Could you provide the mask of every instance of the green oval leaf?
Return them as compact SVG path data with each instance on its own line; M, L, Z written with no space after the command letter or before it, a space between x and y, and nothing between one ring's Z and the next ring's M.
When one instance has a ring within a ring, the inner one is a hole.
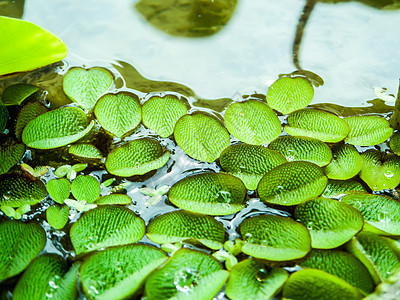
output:
M174 137L179 147L187 154L191 157L200 161L211 162L215 161L220 155L223 150L229 146L230 142L230 137L228 132L219 121L211 117L201 113L197 113L192 115L186 115L180 118L177 123L174 130Z
M4 141L2 145L0 145L0 175L6 173L16 164L20 161L23 156L25 152L25 145L16 143L11 139L6 139L8 140Z
M77 255L99 249L112 246L134 243L140 240L145 235L145 226L144 221L133 212L125 207L113 206L101 206L86 213L71 227L70 234L71 241L73 245Z
M121 92L116 94L106 94L99 99L94 109L94 113L101 126L107 131L120 138L133 131L140 123L142 116L141 106L136 98L129 94L124 92Z
M4 104L9 105L21 105L24 100L39 90L39 88L33 85L21 83L22 84L16 84L8 86L4 91L2 95L2 100Z
M127 195L123 194L112 194L104 196L103 196L97 199L95 203L98 205L105 205L110 204L110 205L114 204L125 205L132 203L132 199Z
M194 299L212 299L222 287L229 276L229 272L222 269L222 265L212 256L204 252L184 248L177 251L162 268L152 273L146 281L145 288L147 299L151 300L160 299L168 299L172 298L179 299L182 297Z
M296 220L306 226L310 232L312 245L313 248L330 249L338 247L348 241L363 228L364 221L362 215L355 209L351 206L335 200L319 197L315 197L307 200L296 207L294 214Z
M305 269L293 273L289 278L289 279L284 286L283 291L283 297L286 299L309 300L331 299L332 300L360 300L364 297L361 292L351 285L338 277L317 269Z
M219 161L223 170L236 177L242 180L246 187L251 190L255 190L259 182L264 175L273 168L286 162L287 161L284 156L274 151L261 146L242 144L235 144L237 145L232 145L225 149L221 154Z
M315 138L324 142L335 143L344 139L348 134L350 130L349 126L344 120L333 114L328 112L309 108L303 109L290 113L288 117L288 125L284 127L285 131L292 136L303 136Z
M388 154L372 149L361 154L362 162L362 166L361 171L359 175L362 180L374 191L379 191L385 189L392 189L396 187L400 182L400 157L394 154Z
M154 96L147 100L144 104L142 108L143 118L143 124L147 127L153 130L162 137L168 137L172 135L176 124L179 119L187 113L187 109L185 105L178 99L172 95L167 95L163 97Z
M282 77L274 82L269 89L267 95L267 100L268 104L271 108L276 110L284 114L287 114L297 110L302 109L309 105L312 100L314 93L313 87L310 82L302 77L297 77L293 78L287 77Z
M100 159L104 157L98 148L90 144L74 144L69 147L68 152L73 155L80 158L87 159Z
M59 178L61 179L51 179L51 180L47 182L46 186L49 194L54 201L60 204L63 204L65 200L69 198L71 186L70 181L64 178Z
M47 193L46 189L44 185L40 180L32 181L22 176L16 175L6 175L0 179L0 205L7 205L13 207L19 207L25 204L34 205L40 202L46 197Z
M286 261L298 259L304 257L311 249L311 239L307 228L300 223L289 218L273 215L261 215L245 219L240 225L240 233L243 238L245 243L242 248L242 252L257 258L265 259L271 261Z
M68 71L63 80L63 89L66 95L73 101L78 103L83 109L92 109L100 97L102 95L110 88L113 82L113 77L110 72L102 68L92 68L88 70L81 68L73 68Z
M92 299L124 299L132 295L140 289L148 275L156 268L167 260L166 254L162 251L154 247L139 244L107 249L96 253L91 256L83 263L80 274L83 288L86 294Z
M332 151L333 159L330 164L325 167L324 170L328 178L333 179L342 180L346 180L351 178L357 175L361 170L362 164L362 160L360 155L355 147L351 145L345 144L337 144L332 147Z
M346 245L348 251L357 257L368 269L376 285L377 284L391 276L400 266L400 262L394 252L386 241L376 234L368 231L362 231Z
M23 130L28 123L40 115L41 115L47 112L48 110L46 107L39 102L31 102L26 104L25 104L19 112L18 115L15 127L15 133L19 141L20 139L21 141Z
M322 196L328 198L340 198L345 195L355 192L367 192L367 189L359 182L355 180L336 180L328 179L328 184Z
M154 242L160 244L173 243L190 240L194 240L214 250L217 250L223 247L225 236L225 230L223 224L209 216L192 213L181 210L182 211L174 211L158 216L151 221L147 227L147 237Z
M314 164L309 162L297 161L299 162L288 162L276 167L264 175L260 181L257 188L257 192L261 200L267 203L270 203L282 205L296 205L311 197L319 196L326 188L328 179L321 168Z
M252 259L246 259L233 267L227 284L225 290L228 297L233 300L252 299L269 299L274 297L280 290L288 277L288 273L284 269L278 268L270 268L258 260Z
M2 58L0 65L0 75L28 71L56 62L61 60L67 56L67 47L58 37L34 24L23 20L16 19L0 16L0 28L2 28L2 40L0 54Z
M350 144L361 146L371 146L379 144L385 141L393 134L393 130L390 126L389 122L384 118L376 116L368 115L370 116L357 116L349 117L344 119L350 127L350 131L348 135L344 141Z
M357 193L355 194L348 195L341 199L342 202L352 206L359 211L362 215L366 224L364 226L364 230L373 231L379 234L388 235L400 235L400 202L384 195L361 193Z
M265 104L256 100L249 100L242 102L237 102L230 105L225 112L225 125L230 133L241 141L249 144L258 145L267 144L279 136L282 130L281 124L278 118L272 110Z
M322 167L330 163L332 159L332 153L329 147L323 142L317 139L312 138L308 137L298 136L282 136L272 141L268 147L272 150L276 151L281 154L289 161L308 161Z
M85 201L88 203L92 203L100 197L101 189L99 181L94 177L90 175L78 175L71 185L71 191L74 198L80 201Z
M81 109L74 107L65 107L50 111L39 116L27 124L24 129L22 135L22 141L29 147L39 149L51 149L61 147L77 141L86 135L94 126L93 120L89 125L87 117Z
M391 137L390 142L390 149L396 154L400 156L400 132L397 132Z
M54 205L47 208L46 213L46 219L50 226L54 228L55 229L61 229L67 224L69 217L69 207L65 205L63 206Z
M157 140L149 138L143 138L141 139L134 140L112 151L108 156L105 164L107 171L111 174L119 176L128 177L135 175L142 175L156 169L160 168L166 164L170 156L169 150L164 152L162 147Z
M331 250L322 250L314 249L306 260L299 265L303 268L312 268L321 270L338 277L344 280L361 291L365 295L366 295L372 292L374 288L374 284L368 270L356 257L349 253L343 251Z
M26 224L18 221L8 221L0 223L0 282L16 275L23 271L28 265L43 249L46 243L46 235L44 230L39 224L33 223Z
M28 299L33 300L49 299L49 298L57 300L71 300L75 299L76 293L76 285L66 284L65 280L76 282L78 278L77 270L76 266L72 273L67 275L68 268L65 260L61 256L54 254L44 254L33 261L26 270L18 282L13 293L13 299L18 300ZM69 278L72 274L74 278Z
M197 213L201 213L211 215L228 215L236 212L245 207L246 193L246 189L241 180L231 175L218 173L205 173L187 177L174 184L169 191L168 197L171 202L177 206L185 210Z

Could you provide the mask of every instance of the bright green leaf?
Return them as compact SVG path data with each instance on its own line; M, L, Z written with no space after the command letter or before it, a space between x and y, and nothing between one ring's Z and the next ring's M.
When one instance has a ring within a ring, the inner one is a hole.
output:
M99 181L94 177L90 175L78 175L71 185L71 190L72 194L77 200L81 201L85 201L88 203L92 203L100 197L101 189Z

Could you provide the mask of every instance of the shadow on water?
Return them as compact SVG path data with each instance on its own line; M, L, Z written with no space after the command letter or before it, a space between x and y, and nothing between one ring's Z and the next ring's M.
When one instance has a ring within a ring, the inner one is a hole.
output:
M237 0L215 0L213 1L205 0L141 0L134 6L148 22L157 28L173 36L190 37L202 37L214 34L222 29L228 22L234 13L237 4Z
M0 16L4 16L16 18L21 18L23 17L25 0L0 0Z

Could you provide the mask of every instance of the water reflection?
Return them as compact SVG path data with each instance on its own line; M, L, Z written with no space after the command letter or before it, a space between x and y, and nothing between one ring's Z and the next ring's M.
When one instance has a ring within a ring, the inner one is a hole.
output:
M236 8L237 0L215 0L211 1L207 0L142 0L135 5L136 8L146 20L159 29L171 35L187 37L199 37L208 36L220 31L223 27L231 18Z

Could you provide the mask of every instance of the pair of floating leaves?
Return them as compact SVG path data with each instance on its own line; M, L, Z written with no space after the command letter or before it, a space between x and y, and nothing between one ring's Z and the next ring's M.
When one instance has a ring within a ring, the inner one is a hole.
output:
M394 154L388 154L372 149L361 154L362 162L362 166L361 171L359 175L362 180L374 191L379 191L385 189L392 189L396 187L400 182L400 157Z
M310 233L304 225L289 218L273 215L261 215L245 219L240 226L240 232L245 242L242 248L242 252L257 258L265 259L271 261L286 261L298 259L304 257L311 249L311 240Z
M78 263L73 265L68 272L67 262L60 256L55 254L43 254L32 262L19 280L13 292L13 299L18 300L28 299L37 300L49 298L57 300L71 300L75 299L77 293L76 286L80 264Z
M370 146L377 145L385 141L393 134L393 130L390 126L389 122L384 118L376 116L357 116L349 117L344 119L348 124L350 128L350 131L348 135L345 139L345 142L353 145L364 146Z
M328 182L327 186L322 196L328 198L339 198L345 195L355 192L367 192L367 189L359 182L355 180L337 180L329 179Z
M288 273L284 269L276 268L271 269L261 262L254 259L247 259L237 264L232 268L230 277L225 288L226 295L232 300L253 299L269 299L275 296L280 290L288 277Z
M171 202L182 209L193 212L211 215L226 215L235 213L244 208L247 191L241 180L231 175L218 173L205 173L187 177L174 184L169 191L168 197Z
M287 120L289 124L284 128L287 133L293 136L302 136L315 138L324 142L335 143L344 139L348 134L350 130L349 125L342 119L335 115L328 112L319 110L307 108L290 113Z
M317 269L305 269L293 273L283 287L283 299L310 300L318 300L322 299L339 300L345 299L348 300L360 300L363 298L363 294L357 289L339 277Z
M112 246L134 243L140 240L145 235L145 226L144 221L133 212L125 207L113 206L101 206L86 213L71 227L70 234L71 240L77 255L99 249Z
M104 157L98 148L90 144L74 144L69 147L68 152L70 154L80 158L87 159L100 159Z
M213 162L218 158L223 150L229 146L230 142L230 135L223 125L216 119L201 113L197 113L192 115L186 115L180 118L177 123L174 130L174 137L179 147L187 154L191 157L198 160L208 162Z
M93 109L99 98L111 87L113 80L111 73L104 69L100 68L92 68L88 70L81 68L73 68L67 72L63 80L63 88L66 95L73 101L78 103L83 109Z
M39 102L29 102L20 109L22 110L19 111L15 127L15 133L19 141L20 140L22 139L22 134L23 130L28 123L40 115L41 115L47 112L48 110L44 105Z
M85 136L95 126L93 121L89 124L87 117L81 109L74 107L66 107L47 112L39 116L27 124L24 129L22 135L22 141L29 147L40 149L51 149L61 147L77 141Z
M28 84L14 84L16 85L11 85L7 87L4 91L2 95L2 100L4 104L9 105L21 105L23 101L27 99L30 96L38 91L39 89L38 87Z
M80 201L85 201L88 203L92 203L100 197L101 189L99 181L94 177L90 175L78 175L71 185L71 191L74 198Z
M287 114L297 110L302 109L309 105L312 100L314 93L313 88L311 84L307 79L300 77L291 78L289 77L284 77L275 81L271 86L268 91L267 96L267 100L268 104L271 108L276 110L284 114Z
M400 202L389 197L382 195L363 193L357 193L348 195L341 199L342 202L352 206L361 213L365 221L364 230L373 231L379 234L388 235L400 235Z
M276 151L284 156L289 162L294 161L306 161L311 162L321 167L322 167L330 163L332 159L332 153L329 147L323 142L317 139L312 138L308 137L298 136L282 136L272 141L268 147L272 150Z
M147 127L155 131L159 135L164 138L172 135L174 131L175 126L178 120L187 113L187 109L185 105L179 100L175 96L167 95L163 97L152 97L144 103L142 108L143 120L143 124Z
M136 98L127 93L122 92L115 94L106 94L99 99L94 109L94 113L101 126L108 132L120 138L133 131L140 123L142 116L141 106Z
M16 164L20 161L25 152L25 145L16 143L11 139L7 139L1 146L0 144L0 175L6 173Z
M25 204L34 205L40 202L46 197L47 193L46 189L44 185L40 180L32 181L22 176L16 175L6 175L0 179L0 205L5 205L13 207L19 207Z
M332 250L323 250L313 249L310 255L305 261L300 263L301 268L309 268L318 269L338 277L344 280L361 291L365 295L366 295L372 292L374 288L374 284L367 268L353 255L344 251Z
M61 179L53 179L47 182L47 183L46 187L49 194L53 200L60 204L63 204L65 200L69 198L71 186L70 181L64 178L59 178Z
M105 164L108 172L111 174L119 176L128 177L135 175L142 175L153 170L160 168L166 164L170 156L170 151L165 151L157 140L149 138L143 138L141 139L134 140L112 151L108 156Z
M256 100L248 100L248 101L233 103L227 109L224 116L225 120L225 125L230 133L241 141L249 144L258 145L267 144L279 136L282 130L280 121L273 111L265 104Z
M255 190L259 182L264 175L273 168L286 162L287 161L284 156L274 151L261 146L242 144L237 144L227 147L221 154L219 161L223 170L230 174L235 176L242 180L246 187L251 190Z
M61 229L67 224L69 217L69 207L65 205L64 206L54 205L47 208L46 213L46 218L48 223L55 229Z
M160 244L173 243L190 240L196 241L214 250L217 250L223 247L225 235L224 225L210 216L197 214L181 210L168 213L158 216L151 221L147 227L147 237L154 242Z
M357 210L351 206L336 200L328 199L320 197L316 197L305 201L297 206L294 214L295 218L309 229L313 248L330 249L335 248L347 242L362 229L364 223L362 215Z
M0 281L2 281L18 274L25 269L28 265L43 249L46 243L46 235L43 229L39 224L33 223L26 224L19 221L8 221L0 223Z
M360 155L357 150L353 145L345 144L337 144L332 147L332 151L333 159L331 163L324 168L325 173L329 179L345 180L349 179L357 175L361 171L362 165L362 160Z
M264 175L258 184L257 191L260 198L263 202L289 206L298 204L309 198L321 195L324 191L327 185L328 180L322 169L313 163L301 161L295 162L288 162L276 167Z
M146 295L148 300L163 299L168 299L172 298L179 299L184 297L194 299L212 299L222 287L229 276L229 272L223 269L221 264L212 256L204 252L184 248L177 251L162 268L152 273L146 281L145 286Z
M124 299L136 293L142 286L145 280L150 273L167 260L166 254L162 251L152 246L137 244L112 248L96 253L89 257L83 264L80 273L83 288L87 296L93 299Z
M392 249L390 243L373 232L363 231L346 244L348 251L354 255L366 266L370 273L375 284L378 284L386 279L400 267L400 262L394 250Z
M0 76L12 73L29 71L61 60L67 56L67 48L64 42L51 33L32 23L22 20L5 17L0 16L0 28L2 28L2 41L0 44L0 56L2 60L0 64Z

